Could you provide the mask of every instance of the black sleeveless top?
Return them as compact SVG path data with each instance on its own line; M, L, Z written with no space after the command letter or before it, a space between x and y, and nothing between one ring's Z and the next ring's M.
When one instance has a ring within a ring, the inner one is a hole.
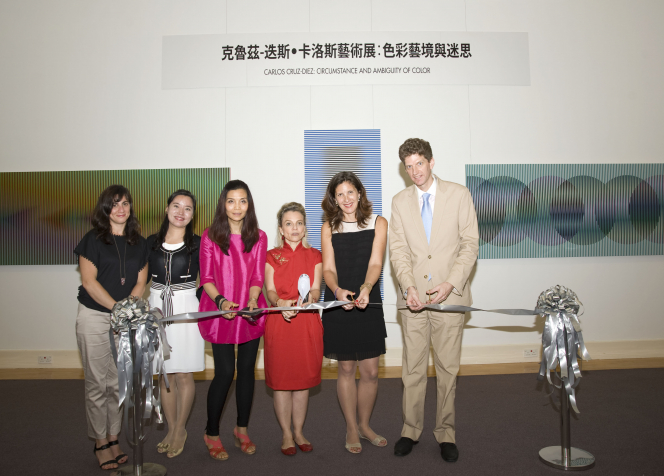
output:
M385 340L387 336L382 306L368 306L363 310L355 308L347 312L341 307L323 312L324 338L324 355L328 358L342 361L371 359L385 353ZM332 234L332 245L334 250L338 284L342 288L356 293L355 297L359 296L360 286L364 283L371 255L375 233L374 227L378 216L374 215L370 219L367 228L358 229L356 223L344 223L340 232ZM375 283L369 295L370 303L382 303L380 291L380 283ZM332 290L325 289L325 301L335 300Z

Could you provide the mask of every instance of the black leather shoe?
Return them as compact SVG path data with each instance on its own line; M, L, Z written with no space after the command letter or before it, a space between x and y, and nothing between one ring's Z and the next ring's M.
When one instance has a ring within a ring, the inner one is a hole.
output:
M419 442L406 437L402 437L395 443L394 450L394 454L397 456L403 456L407 455L411 452L414 445Z
M447 462L455 462L458 460L459 454L457 447L454 443L444 442L440 443L441 453L442 459Z

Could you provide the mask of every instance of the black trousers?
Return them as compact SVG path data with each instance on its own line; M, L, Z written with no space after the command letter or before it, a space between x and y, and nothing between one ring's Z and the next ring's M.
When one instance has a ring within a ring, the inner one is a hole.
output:
M207 409L208 419L206 432L208 436L218 436L220 419L227 395L233 380L236 365L235 354L235 344L216 344L212 344L215 369L215 374L209 388L207 399ZM260 338L258 338L238 345L236 390L237 422L237 427L247 427L253 399L255 378L254 371Z

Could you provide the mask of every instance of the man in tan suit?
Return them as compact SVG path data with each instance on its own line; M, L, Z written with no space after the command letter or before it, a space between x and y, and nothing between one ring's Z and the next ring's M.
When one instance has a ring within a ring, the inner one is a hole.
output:
M458 460L458 450L455 443L455 416L454 403L457 375L459 368L462 330L464 322L464 314L422 310L422 306L428 302L470 306L472 302L468 279L477 258L479 237L476 214L469 190L464 186L441 180L432 173L435 163L429 142L420 139L408 139L400 147L399 156L413 184L393 197L389 230L390 258L400 286L399 306L410 308L400 311L404 341L402 378L404 386L403 399L403 412L404 424L400 438L395 445L395 455L402 456L409 454L422 433L430 341L433 347L437 381L437 409L434 436L440 445L442 458L449 463Z

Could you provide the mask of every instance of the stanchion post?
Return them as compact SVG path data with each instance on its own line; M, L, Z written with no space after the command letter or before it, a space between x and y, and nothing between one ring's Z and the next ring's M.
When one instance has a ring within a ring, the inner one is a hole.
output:
M569 399L564 384L561 378L560 399L561 404L560 409L561 443L561 456L562 464L567 467L571 465L571 441L570 418L570 410ZM569 353L566 328L563 328L563 336L565 344L565 352L569 357ZM571 359L567 359L568 364L567 373L574 371L573 370L570 365Z
M584 450L571 447L570 410L569 397L565 388L564 382L560 378L560 417L561 445L546 447L539 451L539 459L545 464L560 470L577 471L586 470L595 466L595 459L593 455ZM567 369L568 375L573 372L568 344L566 328L563 328L563 335L568 368Z
M141 366L134 365L132 378L133 382L133 404L134 404L131 429L125 427L125 431L131 431L132 437L132 465L126 465L119 468L116 472L112 473L113 476L165 476L167 471L163 465L143 462L144 429L143 422L144 405L145 405L143 394L141 372ZM130 332L131 346L130 344L132 362L136 363L136 359L135 338L136 330L132 329Z
M134 390L133 399L133 429L132 427L134 445L133 448L133 464L134 476L143 476L143 458L142 423L143 408L142 407L142 382L140 377L141 367L134 364L132 377ZM132 361L136 363L135 336L136 331L132 329L130 332L131 338L131 349Z

